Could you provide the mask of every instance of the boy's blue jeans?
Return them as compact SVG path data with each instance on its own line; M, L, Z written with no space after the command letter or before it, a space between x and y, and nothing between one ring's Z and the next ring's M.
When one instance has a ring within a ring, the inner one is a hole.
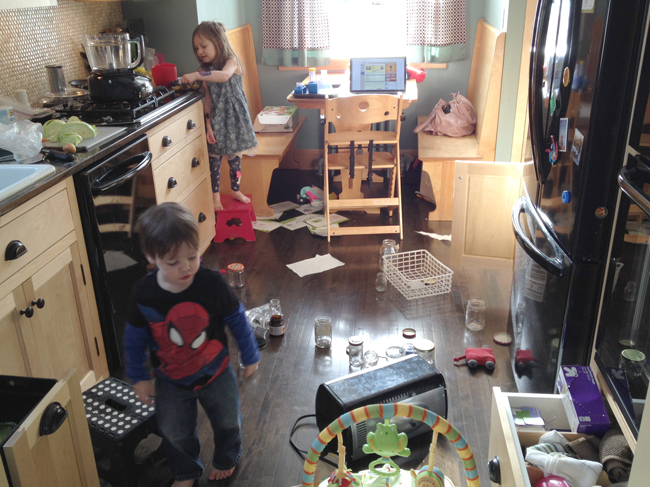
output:
M228 470L236 465L242 454L240 403L236 378L232 369L229 365L225 371L211 383L195 391L182 388L162 379L155 379L156 397L156 416L159 430L163 439L172 475L178 481L200 478L204 470L199 458L200 446L197 431L197 399L204 409L213 429L215 449L213 459L213 467L220 470Z

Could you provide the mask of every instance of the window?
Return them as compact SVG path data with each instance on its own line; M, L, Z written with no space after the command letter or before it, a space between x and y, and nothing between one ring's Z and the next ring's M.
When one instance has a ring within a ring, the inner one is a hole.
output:
M406 56L407 52L406 43L406 0L328 0L327 5L329 10L330 46L330 59L343 59L355 57L385 57Z

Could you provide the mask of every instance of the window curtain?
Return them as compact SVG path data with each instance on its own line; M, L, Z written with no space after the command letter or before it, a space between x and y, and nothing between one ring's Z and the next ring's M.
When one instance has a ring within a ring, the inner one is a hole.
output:
M330 64L329 51L329 27L326 6L326 0L262 0L263 42L263 63L268 65L289 66L326 66Z
M407 14L406 38L408 62L443 63L462 60L466 59L466 39L465 0L406 0Z

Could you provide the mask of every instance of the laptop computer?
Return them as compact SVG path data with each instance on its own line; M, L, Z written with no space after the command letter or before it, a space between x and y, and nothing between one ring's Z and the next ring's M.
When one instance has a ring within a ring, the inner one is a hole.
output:
M350 92L361 94L391 94L395 95L405 91L406 85L406 57L388 57L384 58L350 58Z

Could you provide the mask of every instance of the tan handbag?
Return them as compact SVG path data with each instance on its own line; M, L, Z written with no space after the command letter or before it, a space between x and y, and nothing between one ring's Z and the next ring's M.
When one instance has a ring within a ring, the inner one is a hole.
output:
M474 133L476 122L476 115L473 107L471 103L468 99L459 93L455 93L451 102L446 102L442 99L438 102L427 119L427 120L415 127L414 132L417 133L423 130L427 133L435 135L444 135L452 137L461 137L470 135Z

